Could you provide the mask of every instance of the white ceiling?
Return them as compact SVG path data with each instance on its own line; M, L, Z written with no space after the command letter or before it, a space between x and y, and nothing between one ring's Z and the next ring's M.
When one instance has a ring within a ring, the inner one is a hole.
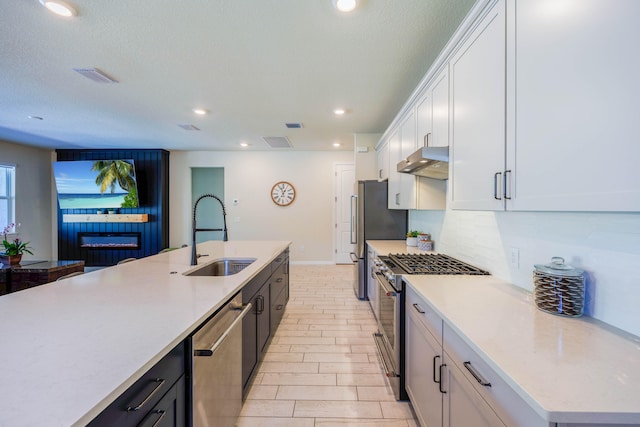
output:
M237 150L241 141L249 142L251 150L272 150L261 138L265 136L287 136L296 150L328 150L334 142L342 142L342 149L353 149L353 133L382 133L393 119L475 0L361 0L361 6L349 15L336 11L329 0L72 0L80 15L69 20L49 13L37 0L2 1L0 20L0 139L26 144L54 148L162 148L170 150ZM118 80L117 84L97 84L72 70L73 68L96 67ZM207 108L211 112L202 118L191 113L193 107ZM286 129L285 122L302 122L304 129ZM201 131L184 131L177 124L194 124ZM333 108L344 107L348 113L341 117L333 116ZM39 115L43 120L28 119Z

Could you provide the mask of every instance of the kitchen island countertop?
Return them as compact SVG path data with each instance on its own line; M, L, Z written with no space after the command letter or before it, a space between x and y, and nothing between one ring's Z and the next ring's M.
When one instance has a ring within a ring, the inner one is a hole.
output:
M198 267L190 266L190 248L179 249L0 297L0 426L68 425L84 425L97 415L174 347L188 336L204 321L290 245L287 241L214 241L198 244L198 253L209 255L198 260L203 265L221 257L256 258L256 261L237 274L225 277L195 277L182 274Z
M439 275L404 275L406 280L462 339L530 406L546 421L562 423L614 423L640 425L640 339L589 317L573 318L556 316L536 309L532 293L492 276ZM367 241L378 254L422 252L405 246L404 241L377 241Z

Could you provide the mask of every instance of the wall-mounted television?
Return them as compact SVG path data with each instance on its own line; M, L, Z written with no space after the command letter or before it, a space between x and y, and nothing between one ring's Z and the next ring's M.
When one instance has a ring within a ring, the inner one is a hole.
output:
M118 160L64 161L52 162L60 209L99 209L122 208L137 208L139 204L134 159L120 159Z

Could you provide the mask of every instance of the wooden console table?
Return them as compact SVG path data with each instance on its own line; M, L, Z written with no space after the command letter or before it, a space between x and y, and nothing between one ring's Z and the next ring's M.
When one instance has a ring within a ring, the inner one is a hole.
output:
M9 266L2 264L0 267L0 295L26 289L54 281L58 278L77 271L84 271L84 261L78 261L69 260L65 261L23 261L18 265Z

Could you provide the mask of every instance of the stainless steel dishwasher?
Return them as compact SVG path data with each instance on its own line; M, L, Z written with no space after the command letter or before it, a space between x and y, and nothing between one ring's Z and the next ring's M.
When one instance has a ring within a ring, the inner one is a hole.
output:
M218 427L235 426L242 407L242 319L251 309L251 303L242 306L242 296L240 292L224 306L193 335L193 424L197 427Z

